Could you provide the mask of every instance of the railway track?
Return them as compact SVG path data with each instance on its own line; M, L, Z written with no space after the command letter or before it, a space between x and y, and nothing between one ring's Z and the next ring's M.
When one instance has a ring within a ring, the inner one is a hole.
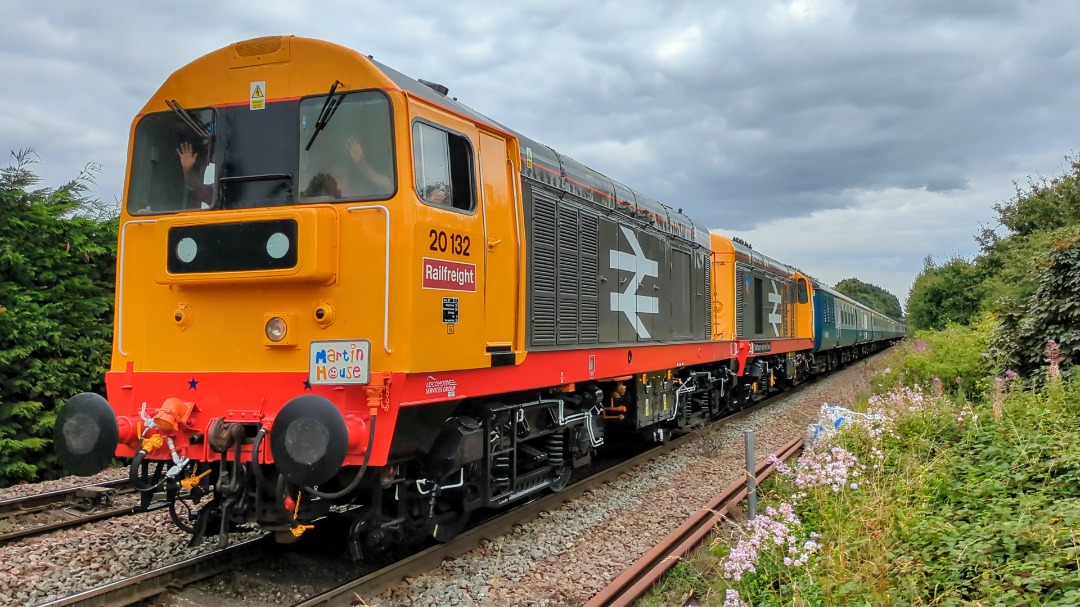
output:
M52 491L34 495L0 500L0 545L19 539L128 514L132 512L134 504L113 507L118 496L122 498L132 493L127 479L108 482ZM22 521L29 518L42 519L26 524Z
M630 607L672 567L684 556L698 547L730 510L748 495L744 479L734 482L663 540L639 559L585 605L585 607ZM803 443L802 437L796 437L773 455L785 462L800 451ZM756 466L755 477L758 485L774 471L774 466L767 460Z
M236 543L224 549L212 552L149 571L61 599L40 604L35 607L120 607L130 605L162 593L171 588L180 587L226 572L236 567L261 558L265 550L273 546L272 535L264 535L259 537Z
M385 567L298 603L296 607L351 605L357 596L374 596L409 576L420 575L440 566L443 560L463 554L480 545L483 540L496 538L512 530L515 526L534 520L545 510L554 510L564 503L578 498L591 489L614 480L636 466L674 450L695 440L698 433L691 432L609 467L570 485L561 492L545 495L496 516L466 531L451 542L430 547ZM270 534L237 543L223 550L213 552L123 579L58 600L40 604L39 607L67 607L71 606L116 607L127 606L258 561L270 553L275 545ZM803 384L715 422L720 424L736 421L774 403L776 397L785 398L795 395L809 384ZM43 496L34 496L39 505L62 502L63 496L55 495L50 499Z
M407 577L417 576L439 567L444 560L457 557L481 545L482 541L496 538L511 531L514 527L536 519L541 512L556 509L564 503L578 498L587 491L617 478L635 467L692 442L698 435L692 431L569 485L561 492L544 495L467 530L449 543L433 546L378 570L295 604L292 607L346 607L353 604L357 597L370 597L379 594ZM731 423L772 404L775 398L787 398L800 392L807 383L765 400L713 423Z

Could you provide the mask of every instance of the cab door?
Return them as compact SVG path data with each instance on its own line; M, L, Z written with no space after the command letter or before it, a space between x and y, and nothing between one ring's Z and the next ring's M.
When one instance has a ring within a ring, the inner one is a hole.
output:
M511 154L511 143L502 136L481 130L479 134L479 149L482 212L485 225L484 249L486 271L484 279L485 313L485 345L493 366L516 363L515 353L520 350L518 328L522 299L521 288L521 212L516 193L517 172Z
M412 373L489 367L491 358L484 351L485 331L486 240L481 200L483 191L478 182L478 134L475 124L442 110L413 101L410 125L413 178L413 190L408 196L414 200L415 218L411 227L418 257L415 267L419 274L407 305L396 313L409 315L408 325L414 341Z

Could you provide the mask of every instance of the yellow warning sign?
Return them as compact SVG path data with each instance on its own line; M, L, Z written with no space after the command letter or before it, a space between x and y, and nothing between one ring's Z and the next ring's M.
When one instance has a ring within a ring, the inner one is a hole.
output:
M265 109L266 91L266 85L265 81L250 82L250 87L249 110L260 110Z

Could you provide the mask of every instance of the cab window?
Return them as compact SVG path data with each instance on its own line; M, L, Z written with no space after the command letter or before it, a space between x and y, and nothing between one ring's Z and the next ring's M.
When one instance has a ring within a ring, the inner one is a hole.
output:
M797 282L797 288L798 290L797 295L798 299L798 303L803 304L808 303L809 297L809 290L807 282L805 278L799 278Z
M150 114L142 118L136 126L132 153L129 190L127 204L129 213L140 214L204 209L214 206L215 191L214 136L216 113L212 108L192 109L180 108L174 111Z
M471 147L467 138L423 122L415 122L413 126L413 150L416 181L415 186L417 196L427 204L470 212L476 209L472 175L473 168Z
M300 103L299 167L297 187L300 202L385 199L393 194L395 186L389 100L377 90L336 94L328 100L325 95L303 99ZM319 127L320 116L323 127Z

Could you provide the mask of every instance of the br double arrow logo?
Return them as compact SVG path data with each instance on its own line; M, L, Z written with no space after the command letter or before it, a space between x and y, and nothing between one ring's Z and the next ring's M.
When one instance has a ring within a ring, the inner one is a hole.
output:
M658 277L658 266L657 262L647 258L634 232L625 226L620 227L633 253L628 253L614 249L609 251L609 264L611 269L633 272L633 276L627 282L623 291L613 291L610 296L610 309L614 312L622 312L633 327L639 337L645 339L650 338L650 334L638 315L643 313L654 314L659 312L658 297L640 295L636 293L645 277Z

